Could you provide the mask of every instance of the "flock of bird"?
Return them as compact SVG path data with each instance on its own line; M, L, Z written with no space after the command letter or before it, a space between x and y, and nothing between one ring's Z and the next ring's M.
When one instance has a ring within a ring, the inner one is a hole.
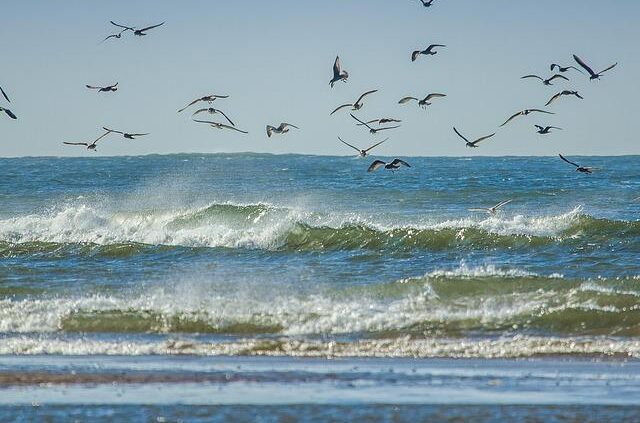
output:
M237 128L232 119L221 108L211 107L214 102L226 99L229 95L208 94L193 100L176 112L180 113L199 103L206 103L207 107L199 108L192 113L191 118L194 123L209 125L211 128L227 130L247 134L247 131ZM380 132L400 128L401 119L385 117L365 121L353 114L363 108L365 99L379 91L374 89L363 93L353 102L341 104L328 114L332 116L345 109L349 109L351 117L358 127L362 127L374 135ZM548 77L530 74L521 77L521 79L539 80L544 86L552 86L557 82L569 83L570 79L565 74L569 72L578 72L582 74L586 71L590 80L598 80L606 72L614 68L617 62L596 73L580 56L572 55L577 66L562 66L555 63L550 65L550 71L554 73ZM111 134L118 134L131 141L150 133L131 133L103 127L104 133L91 142L66 142L62 144L83 146L95 152L98 142ZM141 28L125 25L110 21L111 25L118 29L116 33L107 36L102 42L112 39L120 39L123 35L130 33L135 36L146 36L148 31L162 26L165 22ZM426 109L436 100L446 97L445 94L435 92L420 96L405 96L397 102L402 105L414 102L419 107ZM394 172L403 167L412 167L406 161L396 158L387 163L381 160L375 160L367 168L368 173L383 168ZM333 73L329 83L331 89L339 82L347 83L350 74L342 67L340 56L336 56L333 66ZM446 48L445 44L433 43L422 49L414 50L409 57L413 63L423 56L430 57L438 54L440 49ZM506 119L499 127L500 129L516 119L533 114L543 116L555 113L541 108L528 108L517 112ZM301 129L294 124L282 122L277 125L266 125L266 134L269 138L276 134L285 134L292 129ZM466 138L454 125L453 132L464 141L467 147L478 148L480 143L495 136L496 132L473 139ZM551 96L544 107L548 107L562 98L569 97L584 99L576 90L564 89ZM359 148L338 137L340 142L358 152L358 157L367 157L373 149L389 139L377 142L366 148ZM87 84L86 88L101 93L117 92L119 82L104 86ZM548 135L554 130L563 129L555 126L535 124L537 134ZM578 172L590 174L595 168L585 167L571 161L559 154L563 161L575 167ZM512 200L508 200L486 209L472 209L494 213ZM225 122L195 118L204 114L215 116L219 115ZM0 110L12 119L18 119L13 111L1 105ZM419 0L425 8L431 7L435 0ZM1 86L0 91L6 102L10 104L10 99Z

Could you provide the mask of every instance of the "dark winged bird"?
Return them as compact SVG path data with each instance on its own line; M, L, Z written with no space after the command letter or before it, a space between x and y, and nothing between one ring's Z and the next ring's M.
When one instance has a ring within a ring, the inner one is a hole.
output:
M178 110L178 114L179 113L183 111L192 105L198 102L207 102L210 104L218 98L222 98L222 99L230 97L227 95L217 95L213 94L211 95L207 95L196 99L192 101L184 107Z
M429 7L433 5L434 0L420 0L423 6L425 7Z
M445 97L446 95L445 94L435 93L429 93L425 98L421 99L420 99L413 97L408 96L403 98L399 100L398 104L404 104L410 101L417 101L419 106L426 109L426 107L431 105L433 103L429 102L429 101L434 98Z
M564 161L576 167L576 171L582 173L591 174L593 169L595 168L589 167L583 167L575 163L570 161L560 154L559 153L559 157Z
M453 128L454 132L461 138L466 142L466 146L468 147L477 148L478 146L477 144L481 142L494 136L496 134L495 133L485 136L479 138L473 141L470 141L464 136L454 127Z
M0 108L0 112L4 112L6 114L11 118L15 120L16 119L17 119L16 115L9 109L1 107Z
M388 138L384 140L374 144L371 146L365 149L361 149L350 144L338 137L339 140L344 144L350 147L358 152L358 156L363 158L367 156L369 151L388 140Z
M91 143L81 142L63 142L63 144L70 145L81 145L85 146L88 150L93 150L95 151L97 146L97 142L99 141L110 133L110 131L106 132Z
M385 130L398 128L401 125L391 126L392 127L373 128L368 124L367 123L362 121L356 117L352 114L350 114L350 116L361 124L365 126L369 129L370 134L375 134L380 131Z
M400 169L401 166L412 167L408 163L400 159L396 158L392 162L388 163L380 160L376 160L368 167L367 172L372 172L382 167L388 170L394 171Z
M360 110L363 106L363 105L362 101L364 97L370 94L377 92L377 90L371 90L364 93L353 103L344 104L338 107L329 114L332 115L339 110L343 108L350 107L355 111Z
M86 88L91 89L97 90L99 92L113 92L117 91L117 87L118 83L116 82L115 84L103 87L97 86L86 85Z
M135 28L120 24L113 22L115 21L110 21L111 24L122 29L121 33L122 33L128 30L132 32L136 31L135 30Z
M114 130L104 127L103 128L104 130L110 133L115 133L123 135L124 138L133 140L137 137L148 135L150 134L148 133L128 133L120 131Z
M513 201L510 199L501 202L492 207L486 208L474 208L468 209L469 211L476 212L485 212L494 215L497 213L498 209L511 202Z
M446 47L446 45L435 44L431 44L424 50L416 50L412 52L411 58L412 62L416 60L417 59L419 55L434 55L438 53L435 49L439 47Z
M210 121L200 120L194 119L195 122L201 123L208 124L212 127L218 129L227 129L236 131L244 134L248 134L248 132L243 130L241 130L232 126L220 123L214 121Z
M225 113L219 109L213 108L214 107L211 107L207 108L202 108L196 111L192 114L192 117L200 113L206 112L210 114L221 114L232 126L236 126L235 125Z
M3 90L1 86L0 88L0 92L2 95L7 101L7 102L11 102L8 96L4 90Z
M381 118L379 119L375 119L368 121L365 123L358 123L357 126L362 126L366 124L371 125L369 124L376 123L380 125L388 123L399 123L403 121L398 119L392 118Z
M285 122L281 122L279 126L276 127L269 125L266 126L266 132L269 138L271 137L273 133L278 134L284 134L288 132L289 132L289 127L298 129L300 128L296 126Z
M517 117L522 116L526 116L533 112L549 114L555 114L555 113L542 110L538 109L526 109L521 111L514 114L505 121L500 127L504 126Z
M588 72L590 76L590 80L594 80L599 79L602 75L603 74L613 68L617 65L617 62L603 70L597 73L592 70L581 58L574 54L573 57L576 62Z
M162 22L162 23L150 26L140 29L134 30L134 35L139 36L143 36L147 35L145 32L157 27L158 27L164 24L166 22Z
M582 71L574 66L568 66L564 67L554 63L550 65L550 70L553 72L556 68L559 72L564 73L568 71L568 70L573 69L581 73L583 73Z
M543 135L551 133L552 128L553 129L557 130L561 130L563 129L558 127L552 126L546 126L534 125L537 129L537 133L539 134L543 134Z
M124 30L119 33L116 34L112 34L103 39L101 42L104 42L108 40L109 39L113 38L120 39L122 35L123 32L125 32Z
M545 79L539 76L535 75L526 75L520 78L522 79L531 78L535 78L541 80L544 85L548 86L553 85L552 81L559 78L568 81L570 80L564 76L559 74L556 74L547 79Z
M342 70L340 60L337 55L333 67L333 76L329 83L332 88L335 82L342 81L346 83L349 76L348 72L346 70Z
M564 96L572 95L580 99L584 99L583 98L577 91L564 90L560 92L551 97L547 103L546 102L545 106L548 106L556 100L561 97Z

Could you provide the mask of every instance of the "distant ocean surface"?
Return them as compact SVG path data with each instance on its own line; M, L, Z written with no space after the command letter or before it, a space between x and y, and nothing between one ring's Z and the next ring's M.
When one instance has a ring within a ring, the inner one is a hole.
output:
M453 158L406 158L413 167L393 173L382 170L367 174L368 159L290 155L230 154L199 154L131 157L91 157L83 158L24 158L0 160L0 355L254 355L326 357L425 357L514 358L556 355L640 358L640 200L640 156L575 158L579 163L600 168L592 175L579 174L557 157ZM494 216L467 209L489 207L505 199L514 200Z

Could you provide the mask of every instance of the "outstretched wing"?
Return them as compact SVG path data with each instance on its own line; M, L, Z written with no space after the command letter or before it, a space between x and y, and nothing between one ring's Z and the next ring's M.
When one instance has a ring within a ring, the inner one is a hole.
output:
M376 161L372 162L370 166L368 167L367 172L372 172L385 165L386 165L386 163L380 160L374 160Z
M270 138L272 134L272 133L276 128L270 125L267 125L266 128L266 132L268 137Z
M110 134L110 133L111 132L107 131L91 143L91 144L95 144L99 141L106 136Z
M363 125L370 129L372 129L367 123L362 121L355 116L351 113L350 112L350 116L354 119L359 122Z
M408 163L400 159L396 158L391 162L391 165L396 165L400 164L405 166L407 167L411 167Z
M581 58L574 54L573 57L576 62L582 67L592 76L596 76L596 74L594 72Z
M575 163L570 161L563 156L561 155L563 154L559 154L559 157L564 161L576 167L580 167L579 165Z
M341 70L341 65L339 57L337 55L333 66L333 70L334 78L336 78L340 76Z
M290 127L298 129L300 129L300 128L292 124L284 122L281 122L279 127L281 130L287 128L285 127Z
M469 140L465 137L454 127L453 128L454 132L461 138L466 142L469 142Z
M85 142L63 142L63 144L70 145L81 145L88 146L89 144Z
M514 200L510 199L501 202L492 207L493 210L496 210L505 205L513 201Z
M494 136L497 133L494 133L489 135L481 137L472 142L474 145L479 143Z
M5 99L8 101L6 102L11 102L4 90L0 86L0 91Z
M419 101L419 99L418 98L407 96L409 97L404 97L401 99L400 99L398 103L401 104L407 103L408 102L412 100Z
M377 92L379 90L372 90L364 93L360 96L354 104L357 104L361 102L364 97L370 94Z
M561 92L560 92L551 97L549 100L545 105L546 106L548 106L557 99L564 94Z
M388 140L390 138L386 138L385 140L378 142L364 150L366 152L370 151L371 150L381 144Z
M129 30L134 31L135 29L136 28L126 26L119 24L115 23L114 21L110 21L111 24L118 27L123 28L125 30Z
M360 149L350 144L343 140L339 137L337 138L344 144L359 152L360 152Z
M521 78L521 79L534 78L538 79L542 81L544 81L545 80L541 77L536 75L530 74L531 75L526 75L522 77Z
M86 85L86 88L93 89L102 89L102 87L101 87Z
M353 104L343 104L335 109L330 113L330 117L332 115L339 110L346 107L353 107Z
M144 32L149 30L160 26L164 24L166 22L161 22L163 23L158 24L143 28L137 31L138 32Z
M202 99L199 98L194 100L184 107L178 110L178 114L179 113L183 111L192 105L196 103Z
M538 112L548 114L556 114L553 112L551 112L539 109L529 109L530 112Z
M400 126L401 125L397 125L393 126L380 128L375 129L376 132L379 131L393 129L399 128Z
M223 115L228 122L233 126L235 127L235 125L231 119L221 110L217 109L214 109L218 112Z
M447 97L446 96L445 94L437 93L429 93L425 99L425 101L428 101L433 98L443 97Z
M563 75L559 74L555 74L550 78L546 81L550 82L558 78L563 79L567 81L569 81L569 79Z
M517 112L510 117L501 125L499 126L502 127L504 126L514 119L522 114L522 112Z
M123 132L115 130L110 129L105 127L103 127L104 130L110 132L118 133L119 134L123 134Z
M223 128L237 131L238 132L245 134L248 134L248 132L243 130L238 129L233 126L228 125L219 123L219 124L215 125L219 128Z
M618 63L617 62L615 63L614 64L599 72L599 74L602 74L615 67Z
M15 120L17 117L11 110L4 108L0 108L0 110L4 111L9 117Z

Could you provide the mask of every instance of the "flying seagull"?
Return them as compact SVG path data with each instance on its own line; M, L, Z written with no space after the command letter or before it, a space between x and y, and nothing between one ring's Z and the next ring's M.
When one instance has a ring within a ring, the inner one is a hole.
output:
M403 98L399 100L398 104L404 104L408 102L413 100L417 101L419 106L426 109L426 107L431 105L432 103L428 101L434 98L444 97L446 96L445 94L435 93L429 93L425 98L421 100L417 98L408 96Z
M213 95L208 95L198 98L194 100L184 107L178 110L178 114L179 113L183 111L192 105L198 102L207 102L210 104L215 100L218 98L222 98L222 99L230 97L227 95L219 95L211 94Z
M133 140L137 137L142 136L149 135L149 133L128 133L120 131L114 130L104 127L103 128L104 130L110 133L115 133L123 135L124 138Z
M506 200L499 203L492 207L486 208L474 208L468 209L469 211L476 212L485 212L494 215L497 213L498 209L507 204L511 202L512 202L511 198L510 200Z
M559 72L564 73L568 71L569 69L573 69L581 73L583 73L580 69L575 67L576 66L568 66L564 67L554 63L550 65L550 69L552 72L557 68Z
M134 35L141 36L143 36L148 35L145 32L152 29L160 26L164 24L166 22L162 22L162 23L150 26L140 29L134 31Z
M243 130L238 129L233 126L228 125L212 121L199 120L195 119L193 120L196 122L201 123L208 124L212 127L218 129L228 129L236 131L244 134L248 134L248 132Z
M558 78L563 79L567 81L569 81L570 80L566 77L562 75L558 74L556 74L547 79L545 79L539 76L531 74L532 75L526 75L520 78L522 79L531 78L535 78L541 80L544 85L548 86L553 85L552 82L553 80Z
M576 55L574 54L573 56L574 60L590 74L590 80L595 80L600 78L604 73L613 68L617 65L617 62L603 70L597 73L596 73L580 58Z
M435 48L442 47L446 47L446 45L435 44L431 44L424 50L416 50L412 52L411 59L413 63L416 59L417 59L419 55L434 55L438 53L439 52L435 50Z
M392 126L391 127L373 128L365 122L362 121L356 117L352 114L350 114L350 116L361 124L365 126L369 129L370 134L375 134L379 131L385 130L398 128L400 125Z
M544 127L539 125L534 125L537 129L537 133L539 134L543 134L543 135L551 133L551 129L561 130L563 129L558 127L552 126L548 126Z
M502 127L509 123L512 120L519 116L525 116L529 114L534 112L550 114L555 114L555 113L542 110L538 109L526 109L521 111L514 114L505 121L500 127Z
M568 160L563 156L559 153L559 157L564 161L576 167L576 171L579 172L584 173L591 174L593 169L595 168L589 167L583 167L575 163Z
M219 113L224 116L224 117L232 126L236 126L235 125L224 112L218 109L212 108L214 107L211 107L207 108L203 108L196 111L192 114L192 117L200 113L205 112L206 112L210 114L215 114Z
M548 106L556 100L562 96L566 96L571 95L575 96L580 99L584 99L583 98L577 91L564 90L560 92L551 97L549 101L544 106Z
M479 138L473 141L470 141L465 137L454 127L453 128L454 132L461 138L466 142L466 146L469 147L473 148L477 148L478 146L477 144L484 140L488 139L494 136L496 134L495 133L485 136Z
M120 39L124 30L119 33L116 34L112 34L103 39L101 42L102 43L108 40L108 39L115 38Z
M17 119L16 115L9 109L1 107L0 108L0 112L4 112L6 114L11 118L15 120L16 119Z
M96 86L86 85L86 88L90 89L99 90L96 92L113 92L117 91L117 87L118 83L116 82L115 84L102 87L98 86Z
M283 122L277 127L276 127L269 125L266 126L266 131L269 138L271 137L273 133L279 134L283 134L288 132L290 127L298 129L300 128L296 126L285 122Z
M329 82L330 86L333 88L335 82L337 82L341 80L346 83L349 76L348 72L344 70L341 69L341 65L339 57L337 55L333 66L333 77Z
M434 0L420 0L423 6L425 7L429 7L433 5Z
M6 93L2 88L3 87L0 87L0 91L3 96L7 101L7 102L11 102Z
M352 110L356 111L362 109L363 105L362 101L364 97L370 94L377 92L379 90L371 90L362 94L354 103L344 104L338 107L329 114L332 115L339 110L343 108L350 107L352 107Z
M339 140L344 144L350 147L358 152L358 156L363 158L367 156L369 151L388 140L388 138L384 140L374 144L371 146L365 149L360 149L350 144L338 137Z
M408 167L412 167L408 163L398 158L394 158L393 162L387 163L380 160L376 160L368 167L367 172L372 172L382 167L393 172L396 170L400 169L401 165Z
M366 124L378 123L379 125L389 123L397 123L402 122L401 120L392 118L379 118L381 119L376 119L368 121L367 120ZM363 126L365 123L358 123L357 126Z
M108 131L106 132L91 143L81 142L63 142L63 144L70 145L84 145L89 150L93 150L95 151L97 146L97 142L103 138L107 135L111 133Z

